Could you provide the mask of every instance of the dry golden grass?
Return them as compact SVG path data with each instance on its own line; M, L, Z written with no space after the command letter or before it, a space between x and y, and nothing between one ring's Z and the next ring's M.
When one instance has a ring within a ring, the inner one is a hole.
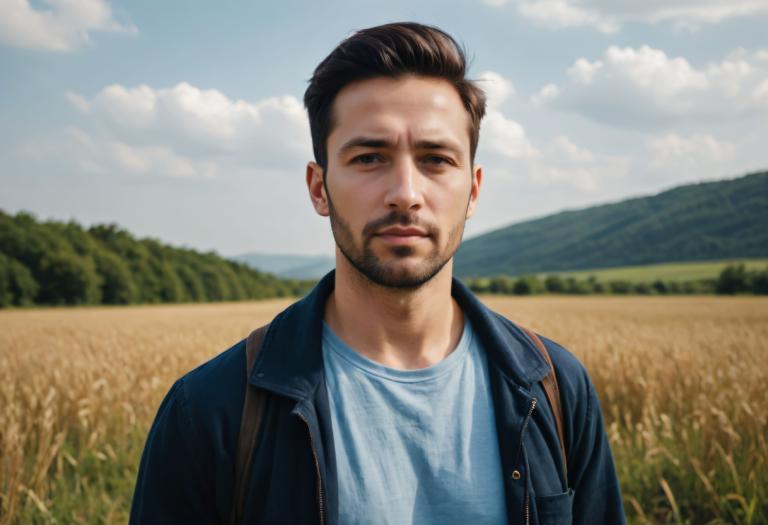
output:
M136 466L147 430L164 393L178 376L226 348L290 302L285 300L267 302L115 308L93 308L0 312L0 497L0 524L41 522L76 523L126 523Z
M491 307L567 346L586 364L599 391L631 521L638 523L768 523L768 447L766 443L768 407L768 298L537 297L533 298L485 298ZM257 303L15 311L0 314L0 523L125 523L137 464L147 430L162 397L178 376L226 348L290 303L286 300Z
M757 297L631 297L550 298L541 297L528 299L488 299L489 306L567 346L587 367L599 393L629 515L635 523L768 523L768 299Z

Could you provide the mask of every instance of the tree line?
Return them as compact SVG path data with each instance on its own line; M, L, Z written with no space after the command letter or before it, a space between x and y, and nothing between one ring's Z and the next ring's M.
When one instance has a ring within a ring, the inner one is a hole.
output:
M684 281L656 280L652 282L635 282L627 280L612 280L603 282L592 276L585 279L555 275L548 275L542 278L536 275L529 275L517 277L499 276L488 278L474 278L466 280L469 287L476 293L512 295L527 295L547 293L558 294L584 295L588 294L641 295L708 294L732 295L737 294L750 294L763 295L768 294L768 268L761 270L749 270L742 264L732 264L725 267L716 278Z
M154 239L138 239L114 224L96 225L86 229L75 222L39 221L30 213L22 212L12 215L0 211L0 307L34 305L84 305L232 301L302 295L313 286L314 281L286 280L254 269L244 264L227 260L212 252L201 253L190 249L168 246Z

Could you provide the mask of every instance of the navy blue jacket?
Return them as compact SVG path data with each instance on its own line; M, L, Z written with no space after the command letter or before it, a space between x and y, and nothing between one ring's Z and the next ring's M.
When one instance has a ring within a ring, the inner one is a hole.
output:
M465 286L454 279L451 292L474 327L487 353L509 522L547 525L578 524L621 524L625 522L620 491L595 390L584 368L570 353L552 341L542 338L554 363L562 399L568 467L566 484L554 418L540 382L550 367L526 335L512 322L483 306ZM269 328L249 382L269 392L250 476L244 516L246 523L285 524L338 524L337 490L333 439L323 369L321 334L325 302L334 285L334 272L324 277L311 293L276 316ZM141 462L131 510L130 524L227 524L229 519L238 436L246 382L244 340L178 380L163 400L149 434Z

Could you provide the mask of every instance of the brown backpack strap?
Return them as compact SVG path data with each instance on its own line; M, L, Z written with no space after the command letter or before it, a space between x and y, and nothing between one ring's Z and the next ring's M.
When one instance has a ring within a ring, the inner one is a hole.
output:
M564 435L564 421L559 388L554 365L544 343L541 340L536 333L524 327L518 325L529 337L533 342L547 362L550 368L549 373L540 381L544 390L555 420L557 433L559 438L563 462L564 474L564 479L567 484L567 458Z
M233 490L232 508L230 514L230 524L234 525L240 523L243 518L245 495L248 485L247 478L253 458L253 454L264 410L265 392L250 385L249 378L269 325L265 325L255 330L247 337L245 350L246 358L246 382L245 395L241 418L241 424L238 439L237 452Z

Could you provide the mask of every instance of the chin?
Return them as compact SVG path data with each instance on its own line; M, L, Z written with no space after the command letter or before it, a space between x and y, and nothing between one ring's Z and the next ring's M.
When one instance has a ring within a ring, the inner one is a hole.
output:
M375 264L368 264L358 269L363 275L376 284L389 288L408 289L417 289L431 280L444 268L445 262L440 264L432 261L417 260L411 256L410 260L399 260Z

